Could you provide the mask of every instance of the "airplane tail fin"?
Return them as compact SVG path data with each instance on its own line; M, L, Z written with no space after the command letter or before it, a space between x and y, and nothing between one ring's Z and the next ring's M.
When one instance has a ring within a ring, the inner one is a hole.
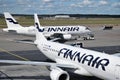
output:
M36 39L35 44L39 41L40 42L47 41L47 40L42 33L41 29L40 28L40 24L37 14L34 14L35 25L36 29Z
M14 19L10 13L6 12L4 12L4 16L6 21L7 27L10 28L23 27L19 24L18 23L15 19Z

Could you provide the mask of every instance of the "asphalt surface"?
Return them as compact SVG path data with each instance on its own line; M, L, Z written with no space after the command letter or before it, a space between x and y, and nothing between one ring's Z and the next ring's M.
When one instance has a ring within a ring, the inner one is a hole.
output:
M31 36L19 35L6 33L1 30L0 31L0 59L18 60L31 61L49 61L48 58L43 55L38 49L35 45L19 43L14 42L14 40L35 40L35 37ZM85 40L87 41L80 40L74 41L70 41L65 44L68 44L78 42L82 42L84 47L85 48L102 52L110 54L118 53L119 52L120 54L120 27L116 27L112 29L114 30L102 30L102 28L96 27L95 28L91 27L95 35L95 40ZM0 64L0 80L30 80L50 80L49 73L50 75L50 71L46 68L48 67L43 66L39 66L23 65L16 65ZM84 76L76 75L70 73L71 80L101 80L95 77L88 77Z

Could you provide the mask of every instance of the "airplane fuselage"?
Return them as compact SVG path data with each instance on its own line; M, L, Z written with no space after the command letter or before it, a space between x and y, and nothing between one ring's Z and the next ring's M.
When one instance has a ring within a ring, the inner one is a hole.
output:
M44 54L45 55L49 58L57 62L58 63L64 63L64 61L66 65L66 63L78 66L80 66L80 70L79 68L76 72L75 70L74 73L82 75L91 76L93 75L103 79L112 80L120 80L120 58L115 56L113 56L99 52L94 51L80 48L76 48L71 46L66 45L57 43L50 42L48 43L44 43L46 44L41 43L41 45L38 45L38 47ZM82 71L81 72L82 68L84 73L81 73ZM42 48L41 46L42 44Z
M42 27L41 29L38 29L45 34L50 34L51 35L55 33L60 33L73 34L73 35L76 34L80 35L81 34L88 33L92 32L89 30L85 28L87 27L81 26L54 26L56 27L48 26L44 26L46 27ZM15 33L21 34L34 35L35 35L35 27L33 26L31 27L17 27L12 29L12 28L7 30L8 33L10 31L8 30L13 30L17 32Z
M43 32L44 36L45 36L49 39L57 38L65 40L73 39L72 38L73 35L75 38L75 39L81 35L85 34L84 33L88 34L86 33L91 33L91 32L87 27L81 26L46 26L42 27L42 25L39 29L40 32ZM36 31L36 28L34 26L26 27L21 26L12 16L10 13L6 12L4 12L4 14L6 22L8 28L4 28L3 31L9 32L13 32L18 34L31 35L35 35Z

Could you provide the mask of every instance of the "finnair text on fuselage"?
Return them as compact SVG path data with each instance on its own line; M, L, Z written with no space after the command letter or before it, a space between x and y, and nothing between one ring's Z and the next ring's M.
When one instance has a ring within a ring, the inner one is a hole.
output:
M79 27L56 27L52 28L53 27L49 28L48 27L47 32L58 32L71 31L79 31Z
M48 32L60 32L73 31L79 31L80 29L81 28L74 26L76 27L53 27L45 28L38 30L43 32L45 31Z
M67 59L68 58L73 61L77 60L78 63L87 64L89 66L96 68L101 68L104 72L106 70L105 67L109 65L110 62L109 59L105 58L102 58L98 56L98 57L93 56L95 55L89 55L85 53L84 54L78 51L70 50L72 49L63 48L59 51L58 56L62 56L62 57Z

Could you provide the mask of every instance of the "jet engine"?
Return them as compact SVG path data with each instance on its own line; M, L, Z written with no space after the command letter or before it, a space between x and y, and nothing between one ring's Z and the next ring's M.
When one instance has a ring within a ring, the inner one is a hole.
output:
M70 38L72 37L71 34L66 34L56 33L51 36L55 38L60 38L66 40L72 39Z
M65 34L61 37L66 40L72 39L70 38L73 37L69 34Z
M67 72L62 70L63 69L58 68L60 69L54 69L50 72L50 76L51 80L69 80L69 78L70 78L68 73Z

